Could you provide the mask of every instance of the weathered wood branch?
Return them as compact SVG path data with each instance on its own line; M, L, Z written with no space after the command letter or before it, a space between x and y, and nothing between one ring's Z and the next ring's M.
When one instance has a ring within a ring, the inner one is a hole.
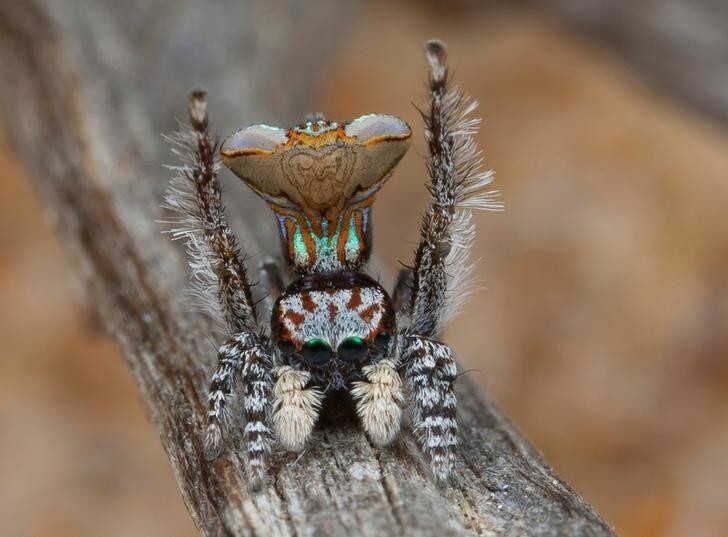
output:
M338 36L314 32L310 23L327 11L344 9L337 4L316 3L293 18L295 3L278 8L277 32L249 5L206 6L159 1L130 3L57 1L5 3L0 10L0 58L4 74L0 94L3 128L27 168L53 224L58 229L93 305L121 350L172 463L183 497L196 524L205 535L502 535L611 535L611 531L598 514L548 467L537 452L490 401L484 399L466 378L459 385L462 452L451 486L437 487L424 469L412 436L404 433L391 449L374 449L347 413L326 419L303 456L276 455L270 484L256 495L246 490L243 458L234 451L212 464L204 460L201 438L207 381L214 362L214 351L204 337L205 320L186 312L180 302L188 277L180 245L161 235L156 221L163 218L159 205L167 174L158 163L167 160L159 133L173 130L172 116L183 113L186 91L203 78L212 95L235 93L236 100L286 112L296 109L317 73L297 66L304 53L313 54ZM248 251L252 244L277 244L264 234L273 231L266 209L252 197L231 196ZM283 70L299 77L295 96L266 91ZM237 102L212 104L215 117L226 118ZM305 38L310 34L305 53L289 45Z

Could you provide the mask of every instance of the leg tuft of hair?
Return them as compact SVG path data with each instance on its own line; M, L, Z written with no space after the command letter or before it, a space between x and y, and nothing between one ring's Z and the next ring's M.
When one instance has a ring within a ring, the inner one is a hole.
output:
M296 452L300 451L304 448L310 437L317 419L323 397L321 391L315 387L305 388L310 379L310 372L296 370L288 366L281 366L274 371L277 378L273 390L273 412L272 419L274 432L277 440L286 450Z
M404 404L403 385L393 360L386 359L375 364L364 367L363 371L366 381L355 382L351 392L357 402L356 408L363 427L373 443L379 446L383 446L392 442L399 433L402 414L402 408Z

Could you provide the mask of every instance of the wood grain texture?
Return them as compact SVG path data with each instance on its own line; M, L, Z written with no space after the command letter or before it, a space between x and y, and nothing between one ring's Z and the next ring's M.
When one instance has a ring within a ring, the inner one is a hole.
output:
M211 112L222 133L232 129L224 121L237 121L253 106L286 123L301 104L318 73L303 67L305 55L320 53L337 40L345 24L323 36L313 22L337 14L345 21L350 14L337 4L320 3L301 11L293 1L274 8L230 2L213 7L162 1L136 2L115 8L113 2L4 2L0 14L0 59L5 75L0 91L3 126L15 150L27 166L52 224L58 229L92 305L121 350L176 473L182 496L203 535L612 535L600 516L549 468L538 453L467 378L459 382L462 447L453 482L445 488L435 485L424 469L413 438L406 433L389 449L373 449L346 410L333 404L303 456L275 455L270 482L258 495L247 492L243 459L235 449L211 465L203 459L201 437L208 377L213 368L214 350L205 336L206 321L186 311L181 302L188 275L181 247L160 234L160 197L168 176L159 163L170 161L159 133L173 130L172 117L183 114L186 91L203 80L212 97ZM227 197L229 211L248 251L257 252L255 245L274 244L272 220L262 203L239 189ZM279 93L270 89L278 78L296 77L298 92ZM290 45L306 41L307 50Z

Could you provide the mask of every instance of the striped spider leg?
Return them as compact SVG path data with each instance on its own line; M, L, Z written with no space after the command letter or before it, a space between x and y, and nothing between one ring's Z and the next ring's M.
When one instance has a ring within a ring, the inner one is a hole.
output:
M452 350L438 340L446 322L455 315L469 292L467 280L474 268L468 259L474 236L474 226L471 213L473 209L500 209L500 205L492 200L497 193L485 189L492 179L492 172L482 169L483 157L474 140L479 120L469 117L477 104L449 85L445 45L437 40L426 43L426 54L430 68L428 105L422 113L425 123L425 135L429 151L428 161L430 202L421 224L421 237L415 255L414 267L401 271L394 294L404 317L409 319L409 326L400 333L401 368L412 395L412 415L414 428L424 454L435 477L445 480L453 468L457 440L456 399L453 385L457 372Z
M208 130L206 94L199 91L191 93L188 108L190 124L169 138L174 146L173 150L183 161L183 166L177 167L165 200L165 206L178 214L174 236L185 240L193 273L193 298L214 318L224 325L220 330L233 334L218 350L218 364L211 381L208 401L209 407L203 443L206 458L213 460L222 453L228 427L230 402L238 376L242 376L243 386L245 425L243 436L251 482L255 487L262 482L271 439L266 417L271 394L273 361L267 338L263 337L243 260L234 235L226 221L217 174L219 167L216 156L218 143Z

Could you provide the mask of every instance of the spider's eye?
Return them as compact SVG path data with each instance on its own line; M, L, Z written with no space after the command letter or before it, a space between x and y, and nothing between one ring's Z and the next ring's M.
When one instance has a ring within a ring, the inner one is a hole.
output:
M381 348L386 349L388 346L391 339L391 334L385 331L381 331L374 339L374 345Z
M318 338L313 338L304 343L301 353L303 358L306 363L312 366L322 366L330 360L333 354L330 345L325 340Z
M341 360L348 362L357 362L362 360L366 355L368 351L366 343L362 338L354 336L347 338L338 345L338 355Z
M289 340L284 339L280 339L277 343L278 348L282 353L287 354L294 352L296 346Z

